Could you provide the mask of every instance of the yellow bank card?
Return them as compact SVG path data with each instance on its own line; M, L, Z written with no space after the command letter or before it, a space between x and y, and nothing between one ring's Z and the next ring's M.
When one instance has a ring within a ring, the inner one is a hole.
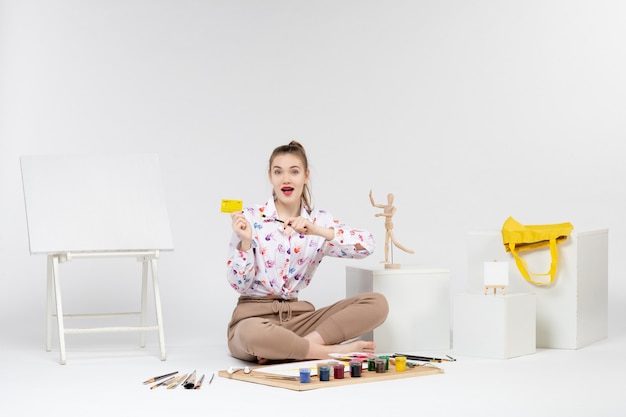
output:
M228 213L230 213L242 210L243 206L242 200L230 200L222 199L221 202L221 212Z

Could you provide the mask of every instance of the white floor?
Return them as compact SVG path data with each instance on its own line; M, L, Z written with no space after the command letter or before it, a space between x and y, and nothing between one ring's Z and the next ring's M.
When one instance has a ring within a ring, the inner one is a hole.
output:
M611 337L578 350L538 349L535 354L506 360L460 357L452 350L445 352L414 352L419 354L454 355L458 361L443 364L444 374L320 389L302 392L221 378L216 372L243 363L230 358L223 341L197 342L167 346L167 360L161 362L155 342L142 349L126 341L112 343L108 334L93 336L73 335L67 339L67 365L60 365L58 349L47 353L42 345L11 341L2 346L2 377L0 381L0 415L5 416L73 416L140 416L170 415L193 416L226 415L276 416L281 415L319 415L357 412L378 413L407 411L411 415L438 416L626 416L626 336ZM151 389L141 383L150 377L174 371L193 372L206 375L204 387L197 391L179 388L173 390ZM210 386L207 381L214 372L215 378Z

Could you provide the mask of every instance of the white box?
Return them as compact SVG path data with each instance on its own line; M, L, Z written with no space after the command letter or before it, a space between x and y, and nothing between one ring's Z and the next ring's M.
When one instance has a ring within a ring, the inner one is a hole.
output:
M537 316L536 335L537 347L576 349L608 337L608 229L574 233L562 243L558 244L558 263L555 283L548 286L537 286L525 280L519 271L512 255L504 250L501 231L481 232L468 233L468 292L484 291L482 269L485 261L497 260L509 262L509 285L506 293L533 293L537 295ZM544 273L549 270L550 260L549 248L521 253L528 265L528 269L534 273Z
M532 294L491 294L477 293L475 294L459 294L455 296L453 308L453 351L455 355L468 356L474 356L499 359L506 359L536 353L536 296Z
M346 293L348 297L361 293L378 292L385 295L389 304L389 314L385 322L374 331L362 336L366 339L374 340L377 346L376 351L385 353L408 352L427 350L450 349L450 296L449 269L427 269L405 266L398 269L372 268L360 268L347 266L346 271Z

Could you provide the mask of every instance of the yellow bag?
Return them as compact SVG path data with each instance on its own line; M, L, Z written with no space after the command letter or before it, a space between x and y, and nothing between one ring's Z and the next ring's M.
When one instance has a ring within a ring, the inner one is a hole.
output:
M515 259L518 268L520 272L527 281L540 286L553 284L555 278L558 261L558 255L557 244L565 240L573 229L573 225L568 222L557 224L533 225L522 225L510 216L503 225L502 230L503 243L506 251L511 252ZM529 272L525 260L521 258L518 252L528 250L545 248L549 246L551 257L551 266L549 272L542 274L536 274ZM550 275L550 282L544 282L535 280L530 276L547 276Z

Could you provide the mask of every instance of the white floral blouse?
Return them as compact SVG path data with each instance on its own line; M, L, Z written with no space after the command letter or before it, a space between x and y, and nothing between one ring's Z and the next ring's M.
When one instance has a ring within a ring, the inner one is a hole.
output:
M227 278L231 286L242 295L253 297L279 297L286 300L298 297L299 291L309 285L315 271L325 256L359 259L364 258L373 253L375 245L373 235L365 230L352 228L340 223L329 212L322 210L314 210L309 214L303 207L301 215L317 225L335 229L335 238L329 241L320 236L300 234L294 231L290 234L286 234L282 223L275 220L277 215L273 199L269 199L265 204L244 208L245 217L253 227L252 246L247 252L236 249L241 239L234 231L228 247L227 266ZM364 249L358 251L355 246L359 242Z

